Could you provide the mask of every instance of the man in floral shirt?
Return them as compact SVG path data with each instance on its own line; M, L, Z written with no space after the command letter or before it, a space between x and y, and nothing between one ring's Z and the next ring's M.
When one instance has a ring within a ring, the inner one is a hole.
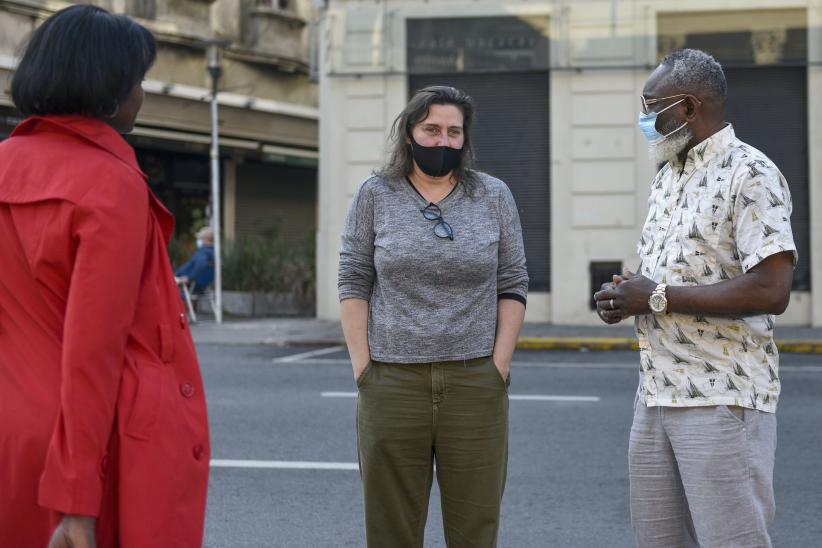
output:
M787 183L777 167L763 153L737 139L731 125L723 121L727 88L722 67L708 54L695 50L681 50L666 57L647 81L641 99L640 128L647 137L653 161L664 164L651 185L648 214L637 249L642 262L636 274L625 271L594 295L601 320L612 324L634 315L640 348L640 380L629 447L632 521L639 547L771 547L767 529L775 510L772 480L776 438L776 409L780 391L777 349L773 339L774 317L787 308L797 255L790 224L791 200Z

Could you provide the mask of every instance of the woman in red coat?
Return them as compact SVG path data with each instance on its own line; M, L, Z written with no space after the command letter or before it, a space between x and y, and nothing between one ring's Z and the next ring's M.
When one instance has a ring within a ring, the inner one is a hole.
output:
M152 34L131 20L91 6L75 6L56 13L34 32L12 81L12 96L18 109L28 116L0 146L0 539L1 547L27 548L64 547L183 548L201 546L210 454L205 401L198 363L166 251L174 219L150 191L131 148L120 135L131 130L143 99L142 79L156 56Z

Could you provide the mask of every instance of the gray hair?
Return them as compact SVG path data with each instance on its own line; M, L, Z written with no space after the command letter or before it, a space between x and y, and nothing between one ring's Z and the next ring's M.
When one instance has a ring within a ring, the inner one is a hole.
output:
M681 49L670 54L663 58L661 64L668 65L672 69L668 77L670 82L678 91L706 95L720 103L724 103L727 96L727 84L722 67L713 56L703 51L694 49Z

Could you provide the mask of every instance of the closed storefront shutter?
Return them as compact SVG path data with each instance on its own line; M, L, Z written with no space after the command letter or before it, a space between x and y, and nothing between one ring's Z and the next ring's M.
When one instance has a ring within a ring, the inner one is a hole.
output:
M238 237L272 236L277 235L282 236L292 250L304 247L315 232L317 195L316 184L316 169L284 166L248 161L237 165L236 224L236 232Z
M733 124L737 137L765 153L777 166L786 178L790 188L793 205L791 220L794 239L801 259L794 273L794 290L810 291L810 232L808 166L807 68L803 66L793 67L766 66L762 67L724 68L728 85L727 119Z
M786 178L792 195L793 209L791 220L794 238L800 259L794 274L793 290L806 291L811 290L810 269L810 230L807 72L808 68L808 36L806 10L802 8L712 12L667 13L658 17L658 55L660 59L675 49L685 47L703 50L711 54L722 64L728 86L726 119L733 124L737 137L760 150L774 162Z
M524 237L531 291L550 291L550 245L549 72L496 73L494 74L462 74L414 75L409 78L409 94L428 85L451 85L468 93L476 102L476 121L473 134L477 168L502 180L510 187L519 208Z
M409 97L427 85L449 85L467 92L476 102L476 119L472 134L477 168L504 181L510 188L518 206L522 225L531 291L550 292L550 136L549 101L550 91L549 18L542 16L505 16L407 20L407 54Z

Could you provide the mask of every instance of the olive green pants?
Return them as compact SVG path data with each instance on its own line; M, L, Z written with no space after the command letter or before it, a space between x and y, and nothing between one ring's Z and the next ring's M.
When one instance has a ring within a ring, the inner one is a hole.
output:
M437 479L440 490L445 540L449 548L491 548L497 545L500 507L506 479L508 448L508 406L507 381L502 379L491 358L421 364L392 364L371 361L358 380L357 428L360 471L364 488L365 523L368 548L422 548L435 461Z

